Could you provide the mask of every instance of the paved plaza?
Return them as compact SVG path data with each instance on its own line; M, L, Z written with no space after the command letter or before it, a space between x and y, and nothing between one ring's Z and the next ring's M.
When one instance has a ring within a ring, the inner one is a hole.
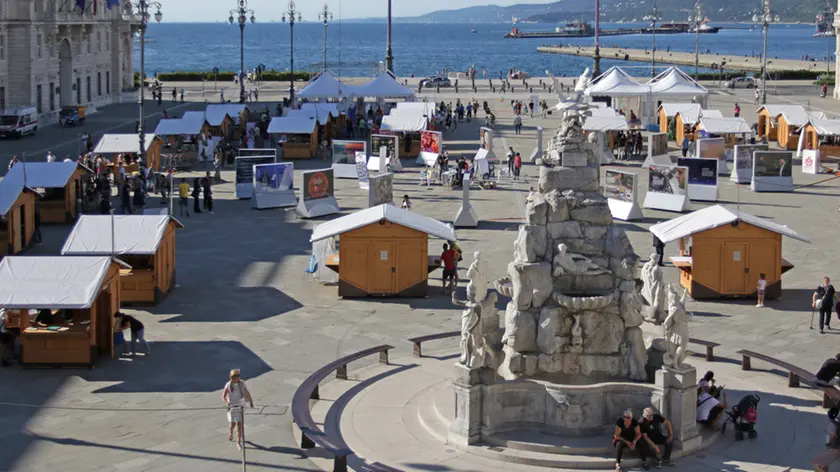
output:
M252 211L251 202L234 199L233 171L222 172L225 183L214 187L215 215L204 213L181 219L185 227L177 233L177 288L157 307L124 310L144 322L152 355L99 362L93 370L0 370L0 445L0 471L229 471L239 467L240 453L226 438L227 427L221 395L230 368L240 368L257 405L246 416L248 470L322 470L299 450L294 437L289 404L298 385L313 371L338 357L385 342L397 346L392 358L405 358L412 352L408 337L460 329L460 312L440 289L440 271L433 273L429 298L340 300L335 286L318 285L305 273L311 252L310 236L313 227L324 220L302 221L286 210ZM754 349L812 370L840 349L840 328L823 334L809 329L811 293L825 274L840 280L834 253L839 232L840 179L802 174L795 166L793 194L757 194L722 179L720 202L790 227L811 240L811 244L784 239L782 256L796 267L783 276L783 297L758 310L754 300L689 301L686 308L693 313L692 336L721 343L715 354L733 361L736 349ZM823 422L812 390L788 391L784 377L762 371L743 376L735 366L725 365L716 376L724 383L749 391L748 379L766 391L778 390L780 396L764 400L759 439L747 449L728 446L719 456L726 461L694 459L692 470L809 470ZM472 202L481 223L478 229L457 230L467 266L478 249L486 256L493 279L504 275L524 211L529 186L536 184L537 168L526 163L520 183L504 182L498 190L472 191ZM133 132L137 105L121 103L92 114L85 129L44 128L35 138L0 142L0 167L5 170L10 155L26 153L31 160L42 161L50 149L58 156L77 152L80 132L88 129L96 139L105 132ZM455 102L456 98L487 100L497 117L496 152L512 147L526 157L535 148L536 126L544 126L546 142L553 135L558 117L525 119L522 135L514 135L509 99L527 99L525 89L502 97L480 82L478 93L448 90L424 93L424 98ZM409 194L415 212L445 221L454 219L462 192L418 185L420 169L405 159L406 168L395 177L395 200ZM818 98L818 89L805 83L783 83L768 103L800 103L838 117L840 102ZM674 213L646 210L643 222L621 224L643 261L652 250L649 225L675 217ZM463 124L443 137L451 157L474 155L483 119ZM737 101L749 123L755 121L751 90L723 91L714 88L708 106L730 116ZM337 180L336 196L345 214L367 207L367 195L354 180ZM203 108L203 100L219 101L216 92L201 93L201 85L187 84L187 104L164 104L171 116ZM800 417L772 409L801 409L809 439L797 436L783 454L774 433L790 427ZM43 245L26 254L57 255L71 227L46 226ZM285 87L273 83L259 94L272 111ZM417 463L417 470L455 470L429 456ZM638 161L619 168L639 171L642 202L648 177ZM163 108L149 103L147 127L153 132ZM296 171L328 167L328 161L295 162ZM531 79L535 92L554 105L556 99ZM676 268L663 269L668 282L678 283ZM443 241L430 240L430 252L438 252ZM456 341L440 342L438 349L454 348ZM227 83L226 97L237 96L236 89ZM668 245L665 256L677 254L676 244ZM351 375L366 363L351 366ZM755 369L767 369L767 365L755 362Z

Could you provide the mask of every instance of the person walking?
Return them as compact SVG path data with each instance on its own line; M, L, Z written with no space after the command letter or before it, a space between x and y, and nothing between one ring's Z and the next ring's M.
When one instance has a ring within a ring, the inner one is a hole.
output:
M213 209L212 186L213 180L209 171L207 171L205 176L201 180L201 186L203 190L203 199L204 209L210 213L210 214L214 214Z
M658 257L658 264L661 268L663 266L663 262L664 254L665 243L655 235L653 237L653 245L655 249L656 253Z
M734 110L734 117L737 118L741 115L740 114L741 109L738 103L735 103Z
M181 103L184 103L185 101L185 91L183 87L180 91L180 99Z
M519 180L520 173L522 165L522 161L520 153L516 153L515 157L514 158L514 180Z
M179 198L180 216L185 216L189 217L190 215L188 209L189 201L190 187L186 180L182 178L178 186Z
M136 342L138 341L142 343L145 349L145 354L147 357L150 353L150 347L144 336L145 329L143 323L133 317L122 312L118 312L113 316L117 319L117 323L124 331L127 327L130 329L131 339L131 356L137 355L136 346Z
M819 309L819 321L820 333L824 335L824 329L831 330L830 326L832 306L836 300L840 300L836 293L835 288L830 283L830 279L827 275L823 280L823 284L816 289L812 296L812 308Z
M690 141L688 137L689 136L684 135L684 136L681 143L681 150L682 156L683 158L687 157L689 149Z
M757 298L758 298L756 307L764 307L764 299L767 282L764 273L759 273L759 279L757 285Z
M120 189L121 211L123 215L129 215L133 213L132 209L131 190L130 188L131 184L131 180L126 180L121 184Z
M229 381L225 384L222 395L222 399L227 407L227 416L229 427L228 441L233 441L233 436L234 428L237 428L237 447L240 451L243 447L244 429L244 409L247 404L254 409L253 399L245 383L241 378L241 371L238 369L232 369L229 374Z
M408 194L404 195L403 200L401 205L401 209L411 211L412 204L408 195L406 195Z
M653 408L646 408L643 412L643 417L639 424L642 439L647 442L651 449L657 457L657 468L663 464L672 466L671 457L673 446L673 428L671 422L665 417L654 412Z
M760 90L757 86L755 89L754 87L754 103L755 105L759 105L760 97Z
M508 152L507 155L507 160L508 172L511 177L514 173L514 163L516 154L512 147L510 147Z
M142 181L134 181L133 209L142 215L145 204L145 191L143 188Z
M202 212L200 208L200 201L199 199L201 195L201 184L199 178L195 178L193 183L193 187L191 196L193 197L194 201L194 214L198 214Z
M521 134L522 120L521 115L517 114L514 119L515 134Z

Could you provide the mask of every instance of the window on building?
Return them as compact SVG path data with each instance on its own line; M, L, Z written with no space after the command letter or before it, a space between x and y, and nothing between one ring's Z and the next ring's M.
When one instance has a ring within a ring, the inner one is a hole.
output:
M5 87L0 87L0 109L6 109L6 91Z
M55 111L55 84L51 82L49 85L49 97L50 111Z
M101 72L97 72L97 96L101 96L102 94L102 76Z
M89 55L92 51L91 40L89 37L84 41L86 42L87 52Z
M106 94L110 95L111 91L111 88L110 71L106 71Z
M36 108L38 113L41 114L42 112L42 85L38 84L36 87Z
M76 80L76 97L77 105L81 105L82 103L81 81L81 77L77 77Z
M102 38L100 30L99 32L98 30L96 35L97 37L97 50L98 52L102 52Z
M5 36L2 34L0 34L0 60L6 59L5 58Z
M42 45L43 39L41 34L40 33L36 35L36 45L37 57L40 58L42 57Z
M92 83L91 76L87 76L86 84L87 98L87 102L91 102L92 98L92 94L91 92L92 88L91 85Z

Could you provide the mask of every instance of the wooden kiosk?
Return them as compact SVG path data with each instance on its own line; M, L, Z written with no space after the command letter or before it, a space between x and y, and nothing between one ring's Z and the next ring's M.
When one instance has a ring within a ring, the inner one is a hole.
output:
M37 192L12 180L4 179L0 182L0 257L19 253L29 246L35 231L35 219Z
M824 114L817 114L813 115L808 112L800 105L764 105L758 109L758 138L767 137L768 142L775 140L783 149L792 150L797 150L801 128L807 124L811 118L825 118Z
M675 141L680 146L684 137L687 133L690 141L696 141L695 127L699 124L701 118L705 117L712 118L723 118L722 114L717 110L703 110L699 109L693 109L681 111L677 113L674 119L675 123Z
M830 157L840 157L840 120L816 120L808 123L804 128L805 136L804 149L808 149L819 150L821 156Z
M38 204L41 222L47 224L67 224L75 221L79 213L79 205L78 200L84 195L83 178L93 173L91 170L74 162L28 162L15 165L5 177L4 182L8 181L10 185L24 186L24 182L27 187L39 190L43 189L43 195Z
M698 132L702 130L706 132L710 137L719 137L724 139L724 144L726 149L732 149L738 144L744 144L746 141L746 136L752 132L751 128L743 118L720 118L702 117L696 128Z
M62 250L62 255L81 256L99 256L116 254L123 261L130 266L120 269L121 302L126 303L156 305L174 288L176 269L175 259L176 253L175 231L183 226L178 220L165 215L122 215L113 217L106 215L86 215L81 217L68 237Z
M114 315L120 308L119 261L108 257L31 257L9 256L0 261L0 307L9 311L11 325L20 328L21 366L93 366L101 354L113 355L113 341ZM37 326L30 322L30 317L40 311L53 315L46 326Z
M138 134L105 134L96 145L93 152L97 154L102 154L108 156L112 163L116 172L116 166L115 159L117 155L129 154L137 157L140 151L139 138ZM146 134L144 143L145 145L145 156L142 156L146 167L157 171L160 169L160 158L162 141L154 134ZM126 166L126 172L135 172L139 169L134 163L130 166Z
M808 239L786 227L749 214L738 212L720 205L715 205L650 227L650 232L665 243L680 241L680 256L670 258L680 272L680 283L694 299L756 296L759 275L764 272L767 283L765 298L774 299L782 295L781 275L794 267L782 257L782 235L810 244Z
M426 297L428 290L428 274L440 266L439 256L429 256L429 235L453 242L456 237L452 227L431 218L384 203L322 224L316 227L311 238L312 242L339 236L339 253L327 259L326 265L339 273L338 294L342 297L389 296L410 297Z
M318 143L318 122L313 118L308 118L300 116L294 117L276 117L271 120L268 129L269 134L277 136L278 142L283 142L283 159L289 160L296 159L312 159L317 155Z
M250 116L250 112L246 105L233 103L226 104L210 104L206 107L205 114L205 118L210 128L210 134L213 136L219 136L227 138L239 139L244 131Z
M678 114L682 113L684 114L699 115L701 108L700 104L692 103L663 103L659 107L657 111L659 130L660 133L669 133L669 140L675 140L676 136L675 129L675 119Z

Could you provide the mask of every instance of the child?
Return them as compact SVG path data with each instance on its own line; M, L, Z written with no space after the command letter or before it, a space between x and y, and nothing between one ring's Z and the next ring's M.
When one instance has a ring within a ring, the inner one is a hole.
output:
M405 210L411 210L411 203L408 195L404 195L401 208Z
M764 307L764 301L765 291L767 283L765 279L765 273L760 273L759 279L757 287L758 291L758 303L755 307Z

